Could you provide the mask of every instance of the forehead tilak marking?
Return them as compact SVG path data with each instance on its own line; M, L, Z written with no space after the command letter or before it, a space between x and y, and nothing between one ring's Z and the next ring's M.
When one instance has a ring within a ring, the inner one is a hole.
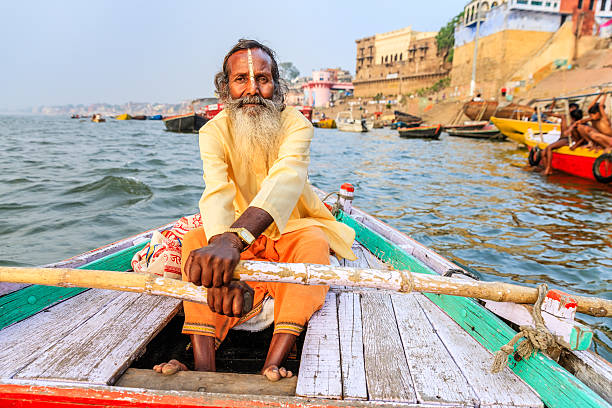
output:
M249 75L251 83L255 83L254 75L253 62L252 55L250 47L248 50L247 48L248 56Z

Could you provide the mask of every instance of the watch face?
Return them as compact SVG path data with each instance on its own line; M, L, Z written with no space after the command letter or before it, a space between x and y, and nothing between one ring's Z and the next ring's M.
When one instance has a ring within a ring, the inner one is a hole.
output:
M239 233L242 239L246 242L250 244L253 241L252 236L247 230L241 230Z

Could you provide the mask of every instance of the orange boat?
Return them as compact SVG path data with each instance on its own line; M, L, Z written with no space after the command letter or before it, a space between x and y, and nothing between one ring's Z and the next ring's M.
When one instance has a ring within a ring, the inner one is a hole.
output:
M580 147L573 150L566 146L553 150L552 163L552 168L575 176L600 182L605 184L612 182L612 154L606 153L602 151L595 151ZM533 135L529 130L525 136L525 143L529 149L529 164L533 166L539 164L541 159L541 152L549 143L537 140L538 136Z

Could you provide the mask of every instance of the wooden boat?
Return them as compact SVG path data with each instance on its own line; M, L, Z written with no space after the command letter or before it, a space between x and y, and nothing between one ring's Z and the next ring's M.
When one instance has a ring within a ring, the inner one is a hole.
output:
M607 184L612 183L612 154L605 154L602 150L598 151L589 150L584 147L579 147L573 150L566 146L553 150L552 162L551 165L553 169L579 177ZM539 140L539 136L529 129L524 138L529 151L528 161L530 165L535 166L540 164L541 158L541 152L550 144Z
M122 114L121 114L115 117L116 120L131 120L132 118L132 116L126 113Z
M422 125L422 121L419 121L407 123L402 121L398 121L400 122L395 122L390 125L391 130L395 130L399 128L411 128L418 127Z
M156 115L148 116L147 119L150 120L161 120L163 119L162 115L158 114Z
M352 112L348 111L344 111L338 113L335 119L336 124L337 128L341 131L354 132L367 132L373 128L373 122L365 119L357 120L353 119Z
M442 125L438 124L433 126L427 126L408 128L399 128L398 131L400 137L405 138L417 138L434 139L438 139L442 131Z
M414 115L396 110L394 112L395 118L395 122L415 123L419 123L419 124L423 122L422 118Z
M132 120L145 120L147 119L146 115L136 115L131 117Z
M101 123L107 121L99 114L94 114L92 117L92 122Z
M456 128L456 127L449 129L444 130L451 136L481 139L502 140L506 138L496 127L491 125L480 128L472 129Z
M499 130L499 131L509 139L521 144L525 144L524 136L529 129L539 132L540 126L538 122L534 122L512 119L495 117L491 117L491 121ZM556 124L542 123L542 132L546 133L560 129L560 125Z
M105 290L0 284L0 382L0 406L125 407L187 407L204 406L245 407L249 406L318 407L352 406L367 407L406 406L410 407L487 406L522 407L602 407L612 399L609 383L612 370L609 364L589 351L568 351L559 361L575 370L575 376L553 360L538 352L529 359L510 359L510 365L497 374L489 374L493 353L517 333L475 300L455 296L391 293L375 289L355 291L344 287L332 286L322 309L313 316L303 337L297 377L271 384L258 374L183 372L167 377L147 369L134 368L146 347L156 359L167 360L158 340L165 325L173 331L180 331L181 319L175 317L181 308L181 301L135 293L119 293ZM383 275L393 267L426 274L467 273L464 269L361 210L346 205L335 218L357 231L353 249L359 260L340 262L330 254L331 265L378 269ZM143 248L153 234L152 230L48 266L86 269L129 270L132 255ZM257 346L257 332L243 338L252 352ZM169 229L171 223L156 230Z
M489 122L487 121L467 121L463 123L465 124L457 125L447 125L443 127L443 131L456 130L479 130L484 128Z
M316 126L314 127L330 129L335 128L337 127L334 119L331 119L327 118L329 119L324 119L320 120L314 124L312 124Z
M166 117L163 120L168 131L182 133L197 133L202 126L209 120L205 116L201 114L192 113L185 114Z
M462 109L464 114L472 120L479 121L489 121L492 116L500 118L513 118L517 119L530 118L536 110L526 105L510 104L502 106L496 101L471 101L465 103Z

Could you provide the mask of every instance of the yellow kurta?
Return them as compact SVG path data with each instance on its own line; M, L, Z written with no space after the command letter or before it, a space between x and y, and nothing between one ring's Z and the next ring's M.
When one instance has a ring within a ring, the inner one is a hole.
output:
M253 171L248 169L241 162L234 148L234 139L227 112L223 110L199 130L199 141L204 173L205 189L199 203L205 233L208 238L224 232L249 206L261 208L270 214L275 221L263 234L274 240L279 239L281 234L298 230L310 226L321 227L329 240L330 248L339 256L352 260L357 259L350 249L356 233L351 228L335 220L307 181L307 173L310 156L310 145L313 135L313 125L298 111L292 107L288 107L281 113L281 141L278 156L268 172L264 163L259 163Z

